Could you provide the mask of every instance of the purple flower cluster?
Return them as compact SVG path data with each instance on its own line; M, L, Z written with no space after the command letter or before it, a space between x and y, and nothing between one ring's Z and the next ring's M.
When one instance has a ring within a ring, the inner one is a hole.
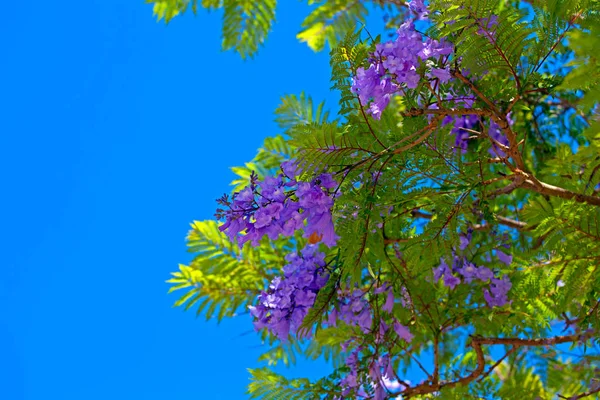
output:
M484 282L490 281L489 289L483 289L484 297L487 303L491 307L500 307L508 303L507 294L512 285L509 279L506 275L500 279L496 278L493 271L489 268L483 266L479 266L463 257L462 258L453 252L453 260L452 267L449 266L444 258L441 258L439 266L433 269L434 275L434 282L443 279L444 285L452 289L462 282L468 284L476 280ZM460 250L466 249L470 243L472 234L471 229L465 234L461 234L459 237L460 242L459 246ZM497 259L508 266L512 263L512 255L509 255L498 249L495 250Z
M400 385L396 378L396 376L391 358L389 354L386 354L372 361L369 368L369 375L372 380L375 390L374 399L379 400L385 399L387 393L399 389Z
M408 328L399 322L393 314L394 307L396 300L392 286L386 282L372 290L371 303L365 299L366 291L356 289L350 292L338 290L338 305L329 314L328 325L335 326L338 321L343 321L348 324L358 325L363 333L373 333L374 343L380 345L387 342L385 337L392 327L396 335L408 343L412 341L413 335ZM342 396L336 399L357 398L385 399L388 392L399 389L399 384L396 379L391 359L389 354L378 357L369 356L369 347L364 347L365 343L363 339L354 338L342 344L344 352L354 342L362 343L352 350L346 360L349 371L341 380ZM368 376L359 375L360 364L359 355L365 349L367 356L373 358L369 364ZM376 302L381 304L378 321L373 321L373 306ZM403 290L400 297L401 303L408 294ZM374 390L374 394L369 395L366 391L367 386Z
M492 278L489 290L487 289L484 290L484 297L486 301L490 307L501 307L508 303L507 293L512 286L508 276L504 275L501 279Z
M397 31L398 36L395 40L377 44L369 68L358 68L351 89L353 93L357 94L361 103L365 105L369 104L368 112L376 119L380 119L381 114L388 104L392 95L402 91L404 86L410 89L416 88L421 78L417 70L421 63L428 60L431 67L428 77L439 79L443 84L451 79L449 67L436 68L434 60L452 53L453 47L451 43L429 39L424 41L422 35L415 30L414 22L410 20L402 24ZM414 0L409 3L409 8L421 19L426 17L428 12L422 1Z
M263 292L259 296L257 305L249 307L251 314L257 319L254 323L256 330L266 327L272 333L282 340L287 340L289 333L296 333L308 311L313 305L318 292L327 282L329 275L325 269L325 254L318 251L318 245L308 245L302 250L300 255L293 253L286 255L287 265L283 267L284 276L273 279L267 291Z
M364 298L367 292L360 289L356 289L349 293L338 289L338 300L337 304L328 315L328 326L335 326L338 321L342 321L349 325L355 325L359 327L363 333L369 333L373 331L373 312L372 305ZM381 310L392 316L395 299L392 287L385 283L373 291L374 295L385 294L385 303L381 306ZM408 328L403 325L393 316L391 322L394 330L398 336L408 342L412 340L413 336ZM375 334L376 340L382 341L389 327L382 317L378 323L378 330Z
M407 3L410 11L415 14L417 19L422 20L424 20L428 18L429 12L426 6L425 5L423 0L412 0L408 2Z
M338 300L336 305L329 314L328 319L328 326L336 326L338 320L344 322L349 325L356 325L365 333L369 333L372 326L372 313L371 306L368 301L364 298L365 292L359 289L355 289L350 293L345 293L341 288L338 292Z
M342 397L337 397L337 399L349 398L353 395L355 396L351 398L369 398L377 400L382 400L386 398L388 392L397 391L400 387L400 383L396 380L396 376L391 358L389 354L384 355L373 359L369 364L368 375L369 377L368 382L361 382L359 375L359 353L364 349L361 345L352 351L345 361L350 370L340 381L340 385L342 388ZM368 385L374 389L374 396L369 396L365 391L363 385Z
M351 369L344 377L340 382L340 386L343 388L342 393L343 396L348 396L351 392L360 386L358 379L358 355L362 349L361 347L356 347L350 354L346 359L346 365Z
M230 201L227 195L217 201L227 209L217 209L216 218L225 218L225 222L219 229L225 232L232 241L237 241L240 246L249 241L256 247L265 235L274 241L279 235L292 236L296 230L303 230L310 243L322 242L331 248L336 244L338 237L335 233L331 214L334 200L330 190L338 186L330 174L322 173L310 182L297 181L301 171L293 160L282 163L283 174L273 177L268 177L260 181L253 175L249 186L239 192L234 193Z

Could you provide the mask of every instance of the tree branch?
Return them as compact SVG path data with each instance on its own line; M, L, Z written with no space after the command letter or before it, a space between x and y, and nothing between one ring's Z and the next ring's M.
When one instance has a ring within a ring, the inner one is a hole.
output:
M562 41L569 30L573 25L576 20L580 17L583 12L583 9L576 14L572 17L563 33L560 36L551 47L547 54L544 56L534 69L533 72L537 72L546 60L554 51L558 44Z
M481 109L470 109L466 108L462 109L447 109L443 108L439 109L417 109L413 108L405 112L401 112L401 115L405 117L411 117L423 115L440 115L444 116L451 115L479 115L488 116L492 114L489 110Z
M493 338L475 337L472 339L473 343L477 343L483 345L502 345L525 346L546 346L585 340L593 336L593 332L585 332L581 334L558 336L547 338L526 339L518 338Z
M513 346L499 359L484 373L479 377L478 381L482 381L484 379L492 372L511 354L516 351L518 347L517 346Z
M572 400L576 399L580 399L586 397L587 397L593 394L598 393L600 392L600 385L595 389L591 390L580 394L578 395L568 397L560 395L559 396L560 398Z
M457 70L452 71L452 75L458 79L466 85L489 107L492 112L494 121L505 133L510 145L507 154L514 160L517 167L522 170L525 170L525 165L522 157L518 149L518 142L515 134L510 127L506 117L487 96L486 96L467 78ZM513 166L507 163L508 167L514 168Z
M516 220L502 216L496 215L495 217L498 223L502 225L506 226L523 231L525 231L533 229L533 226L528 225L526 222ZM491 229L492 225L485 223L487 224L477 224L472 227L475 230L482 231Z
M558 197L582 203L586 203L597 206L600 206L600 197L592 196L574 192L539 181L531 176L528 177L531 179L525 179L521 186L538 193L550 196Z
M525 222L498 215L495 215L496 221L500 224L512 228L524 231L530 230L534 228L534 226L530 226ZM433 217L433 215L422 211L418 209L411 210L411 217L431 220ZM400 243L407 242L411 239L407 238L386 238L385 241L386 244L395 243ZM491 229L492 224L487 223L485 224L476 224L471 227L475 230L482 231Z
M500 364L502 360L519 347L536 346L546 346L586 340L594 335L594 331L588 331L581 334L532 339L512 338L488 338L476 336L472 338L470 345L474 350L476 354L476 367L470 374L456 380L444 383L439 383L432 379L416 386L408 388L398 394L407 399L414 396L436 392L443 388L451 388L460 385L465 385L479 378L483 379L486 376L496 367ZM485 360L482 348L483 345L512 345L513 347L497 362L486 372L485 369ZM576 398L581 398L600 391L600 388L597 390L584 393Z

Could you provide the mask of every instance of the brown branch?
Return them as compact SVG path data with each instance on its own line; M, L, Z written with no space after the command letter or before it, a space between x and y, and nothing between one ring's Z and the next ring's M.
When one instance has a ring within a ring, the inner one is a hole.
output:
M593 336L593 332L585 332L581 334L577 334L544 338L531 339L515 338L493 338L475 337L472 339L473 343L477 343L481 345L502 345L525 346L547 346L585 340Z
M525 222L516 220L509 218L496 215L496 219L499 224L506 226L523 231L527 231L532 229L535 227L529 225ZM491 229L492 225L487 223L485 224L477 224L472 226L473 230L482 231Z
M376 0L375 2L379 4L379 5L383 7L386 3L389 3L397 6L398 7L407 7L406 1L398 0Z
M509 147L507 153L515 162L517 167L522 170L525 170L525 165L521 155L518 149L518 145L516 135L511 129L506 117L487 96L486 96L467 78L457 70L455 70L450 73L466 85L489 107L492 112L492 117L496 123L504 132L509 142ZM507 163L507 164L512 170L514 167Z
M438 384L439 382L439 333L436 333L435 337L434 338L434 370L432 379L432 383L434 384Z
M509 146L506 152L515 162L516 166L521 170L526 170L524 161L521 154L518 149L519 144L517 140L516 134L512 130L505 115L499 115L495 117L492 117L500 128L505 134L509 142ZM512 166L506 164L510 167Z
M513 346L499 359L484 373L479 377L478 382L483 380L484 379L500 365L509 355L516 351L518 347L514 346Z
M573 25L576 20L580 17L583 12L583 10L581 10L571 18L565 30L561 35L551 47L547 54L546 54L538 64L533 71L533 72L537 72L546 60L552 53L560 42L562 41L569 30Z
M521 187L545 195L567 199L582 203L586 203L597 206L600 206L600 197L578 193L539 181L533 174L529 174L519 169L514 169L515 174L510 176L513 181L507 186L497 189L489 195L491 197L495 197L499 195L510 193L516 189Z
M398 394L408 399L413 396L431 393L438 391L443 388L451 388L460 385L466 385L479 378L482 379L501 363L503 359L513 352L519 347L536 346L546 346L586 340L593 336L594 331L589 331L584 333L564 336L558 336L546 338L529 339L515 338L495 338L473 337L470 344L476 354L476 368L468 375L453 381L442 383L436 382L432 379L416 386L408 388ZM486 372L485 369L485 359L482 348L483 345L512 345L513 347L497 362ZM582 397L588 396L596 392L592 391L590 394L584 393Z
M490 109L494 114L498 114L498 109L474 84L457 70L454 70L450 73L470 88Z
M409 398L416 395L431 393L437 391L441 388L450 388L459 385L465 385L475 380L484 372L485 364L484 355L480 344L473 342L472 346L476 352L477 364L476 368L468 375L457 380L445 383L424 383L407 389L399 393L403 398Z
M592 309L588 312L587 312L585 316L572 319L569 318L566 313L562 313L562 315L565 321L566 326L564 330L563 331L567 330L571 325L577 324L581 321L589 317L595 313L597 311L600 304L600 300L598 300ZM544 264L545 267L550 264L552 263L547 263L549 264ZM588 259L588 257L587 257L583 259ZM599 257L595 257L593 258L597 258ZM572 260L567 260L570 261Z
M504 52L497 43L495 38L488 30L487 26L482 26L482 25L479 19L475 18L475 16L471 14L471 18L475 19L476 23L483 32L493 46L496 51L499 55L505 62L514 78L519 93L521 90L521 85L520 80L517 73L515 69L508 59Z
M522 176L518 175L513 175L509 178L513 179L513 182L512 182L506 186L495 190L491 193L489 197L496 197L503 194L508 194L512 192L518 188L522 186L525 179Z
M361 100L357 97L359 103L359 107L364 120L366 123L370 133L374 138L377 142L378 144L384 148L386 148L387 147L383 144L375 133L364 110Z
M529 179L525 179L522 184L522 187L545 195L567 199L582 203L586 203L597 206L600 206L600 197L592 196L574 192L569 190L541 182L531 175L527 175Z
M429 81L426 81L425 84L426 86L429 90L435 97L437 100L438 104L441 104L442 100L439 94L434 90Z
M481 162L491 164L499 163L503 163L505 161L504 159L499 157L494 157L496 158L489 158L485 160L481 160L469 162L465 162L464 165L471 165L478 164Z
M440 115L444 116L455 115L479 115L488 116L492 114L489 110L479 109L467 109L469 108L461 109L448 109L444 108L438 109L417 109L413 108L409 110L401 113L402 116L407 117L411 117L423 115Z
M423 135L421 135L418 139L413 142L392 151L392 154L399 154L411 148L416 146L426 140L433 132L437 128L440 118L439 116L431 121L429 125L418 132L424 131ZM411 138L419 132L413 134L408 137L401 140L398 144Z
M536 227L534 226L530 226L525 222L498 215L496 215L495 218L498 223L505 226L523 231L527 231ZM413 209L411 212L411 217L431 220L433 217L433 215L419 210L420 209ZM386 238L384 241L385 244L399 243L403 243L408 242L412 239L408 238ZM479 231L489 230L493 225L487 223L485 224L476 224L472 226L473 229Z
M573 396L565 396L559 395L560 398L572 400L573 399L579 399L590 396L593 394L599 393L600 391L600 386L596 387L598 388Z
M411 212L411 216L416 217L414 218L419 218L431 220L433 217L433 215L429 214L419 210L420 209L413 209Z

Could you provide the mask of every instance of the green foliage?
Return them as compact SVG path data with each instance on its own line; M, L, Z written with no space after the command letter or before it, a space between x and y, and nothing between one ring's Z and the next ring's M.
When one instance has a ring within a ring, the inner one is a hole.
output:
M474 0L457 3L448 1L440 2L440 6L443 11L435 20L437 29L432 30L437 37L446 37L451 38L456 47L456 55L463 58L461 64L475 74L479 74L489 71L504 71L513 76L517 76L517 71L521 70L520 59L525 48L530 44L532 32L526 23L521 22L524 16L525 10L510 8L501 11L501 3L496 0ZM487 28L487 19L493 15L497 15L497 24L492 33L482 32L482 28ZM455 19L456 23L449 23Z
M296 127L301 127L308 124L315 123L319 124L327 121L329 116L329 112L324 110L325 103L321 102L315 108L311 97L302 92L299 97L292 95L287 95L282 98L282 102L275 112L276 116L275 122L288 134Z
M285 159L289 159L294 153L294 151L281 135L269 138L266 138L264 142L263 147L259 149L254 159L243 166L231 167L232 171L239 177L232 181L230 185L234 186L233 192L241 191L248 183L252 172L256 173L259 178L275 174L279 171L280 165Z
M224 50L235 50L242 58L253 57L264 42L275 20L276 0L195 0L146 0L145 2L154 4L153 11L158 20L164 19L166 23L176 16L184 13L190 7L195 15L199 5L203 8L210 9L223 9L222 46Z
M559 89L568 90L581 90L585 94L581 97L580 102L583 112L589 112L598 101L600 97L600 63L598 58L597 51L600 45L600 14L598 11L600 8L600 2L596 1L584 2L582 1L578 8L572 11L573 15L579 15L581 12L581 17L572 22L573 18L567 23L576 23L580 24L582 29L570 30L566 36L570 46L574 54L574 59L569 63L573 68L562 83Z
M251 377L251 382L248 387L248 393L251 399L274 400L305 400L314 399L313 384L307 379L297 379L289 380L282 376L277 374L265 367L260 369L249 369Z
M350 90L351 84L351 80L355 73L357 68L363 65L372 47L364 42L357 42L360 36L360 32L349 31L339 45L331 50L330 55L330 63L332 70L332 75L331 80L333 83L332 89L337 89L340 93L340 114L345 115L353 111L356 111L358 102L356 97Z
M302 42L306 42L309 47L315 51L319 51L323 49L326 42L332 47L336 45L347 33L353 31L357 23L364 23L367 12L367 8L360 1L334 0L327 1L309 0L309 5L315 3L319 4L302 23L303 30L296 37Z
M281 242L276 249L267 242L255 249L248 244L241 249L231 243L219 229L216 221L195 221L187 238L189 251L197 254L189 265L180 265L180 271L172 273L173 277L167 282L173 285L168 292L184 289L186 293L173 305L184 306L185 310L196 308L196 315L204 314L207 320L215 316L219 321L224 317L235 316L240 309L245 309L260 292L275 273L279 271L284 262L282 253L288 244Z
M158 20L164 19L167 24L173 17L185 13L185 12L190 6L194 13L195 14L197 10L198 1L196 0L146 0L146 4L147 3L155 4L153 6L153 12ZM201 4L204 6L205 1Z
M223 0L223 40L222 44L224 50L233 49L243 57L252 56L258 51L259 46L263 44L269 31L275 19L276 0Z
M195 15L199 7L210 10L223 9L222 45L224 50L234 50L244 58L254 56L259 48L265 41L275 21L275 13L277 0L168 0L145 0L152 5L155 17L168 23L175 17L184 13L190 8ZM309 0L308 5L317 5L302 23L302 29L296 37L302 42L306 42L313 51L321 51L327 42L333 48L348 32L353 32L357 23L364 24L368 11L367 7L360 1L348 1L344 0L322 1Z
M305 169L301 180L310 181L321 171L331 172L338 181L333 212L338 244L325 255L330 279L319 292L297 335L283 342L264 330L260 333L267 348L259 360L269 365L294 365L298 358L324 359L332 363L333 373L317 382L286 378L266 368L251 369L250 397L264 399L304 399L331 398L339 393L340 380L351 370L345 363L350 348L360 342L359 368L365 378L374 361L389 354L400 380L414 371L416 360L429 358L437 367L426 382L401 387L412 398L464 399L469 398L549 398L584 394L598 378L598 333L600 326L600 124L597 114L600 71L595 49L600 45L600 19L597 0L530 2L525 8L503 0L432 0L430 38L450 40L456 47L450 65L455 78L447 84L427 78L425 65L418 68L423 80L418 87L392 99L379 120L373 120L350 87L359 67L367 67L380 37L368 38L356 25L367 16L364 1L317 1L298 38L317 51L329 43L333 87L340 95L340 108L335 117L305 94L284 96L275 114L283 135L267 139L253 160L232 170L238 176L232 183L234 192L246 187L252 171L260 178L279 173L282 161L296 158ZM240 248L228 241L215 221L194 222L187 243L196 258L173 274L171 291L184 290L176 305L219 320L244 310L281 270L285 255L303 246L307 240L297 236ZM224 7L224 46L246 55L255 54L274 21L275 2L224 1L202 2L203 7ZM489 307L485 294L490 282L464 279L454 289L434 279L433 269L443 260L450 266L462 258L511 279L508 305ZM325 318L340 307L339 295L357 289L366 291L364 298L376 316L372 331L365 334L356 326L341 322L330 326ZM447 120L464 116L454 106L427 108L451 95L476 97L471 112L477 113L467 151L456 150L456 134ZM157 15L168 20L189 7L188 2L154 1ZM493 152L490 126L493 120L508 143L505 156ZM386 281L398 301L384 313L385 295L375 292ZM409 345L389 328L398 321L415 336ZM563 327L572 340L548 343L535 340L557 337ZM498 18L492 34L481 33L481 28L494 15ZM375 396L372 376L360 383L369 396ZM404 17L403 5L381 5L398 17ZM502 262L499 251L510 254L513 263ZM471 243L461 248L468 231ZM476 340L493 340L479 347Z

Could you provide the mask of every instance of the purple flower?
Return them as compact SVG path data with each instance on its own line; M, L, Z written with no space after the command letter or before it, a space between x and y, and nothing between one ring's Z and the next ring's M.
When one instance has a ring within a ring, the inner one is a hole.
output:
M384 305L382 306L382 310L388 312L388 313L392 313L394 304L394 299L393 290L390 288L387 294L386 301Z
M370 365L369 370L369 375L371 379L375 382L379 381L381 377L381 367L377 361L375 361Z
M275 220L279 219L281 211L284 209L283 204L279 203L271 203L259 209L254 215L255 219L254 227L258 229L268 226Z
M334 327L337 325L338 313L336 308L334 307L332 311L330 312L328 316L327 323L329 326Z
M282 163L281 166L283 172L290 180L295 181L296 177L301 174L302 171L297 164L298 163L294 160L289 160Z
M287 340L290 333L296 333L308 311L313 305L318 291L327 283L328 274L324 269L325 262L323 253L319 252L316 246L308 245L300 254L292 253L286 256L287 265L283 268L284 276L274 278L265 292L258 296L257 306L249 306L250 312L255 319L254 325L257 330L265 327L282 340Z
M497 249L496 250L496 254L499 260L504 263L504 264L509 265L512 263L513 257L512 255L509 255Z
M393 368L393 364L389 356L390 355L386 355L383 360L382 363L384 366L384 375L391 379L395 376L394 370Z
M447 83L452 77L449 70L449 67L447 67L443 69L436 68L432 68L431 72L431 76L437 78L442 83Z
M367 308L366 307L363 311L362 310L358 316L357 315L356 321L358 325L364 333L368 333L370 331L372 324L372 319L371 310Z
M373 399L376 400L384 400L386 397L386 392L384 388L381 384L377 384L375 387L375 391Z
M397 321L395 321L393 326L394 330L399 337L403 339L407 342L410 343L412 340L414 336L407 327L401 324Z
M476 115L467 115L447 116L442 120L442 126L452 124L451 132L455 137L455 147L464 153L467 151L468 141L470 134L468 130L473 130L479 122L479 117ZM467 98L450 93L445 99L450 103L446 106L452 105L458 107L470 108L474 105L474 100L470 98ZM434 104L429 107L434 109L439 108L437 104Z
M295 303L297 306L301 306L312 307L313 304L316 297L316 293L312 291L301 290L296 293L295 298Z
M460 283L460 279L456 277L452 274L452 270L451 270L442 257L440 260L440 265L436 268L434 268L434 281L438 281L439 279L443 277L444 285L452 289Z
M454 119L454 126L450 132L456 136L455 143L456 148L460 148L464 154L467 149L469 136L470 136L469 130L472 130L478 122L478 117L475 115L465 115L461 116L456 116Z
M486 267L479 267L477 270L477 275L476 275L479 280L485 281L489 279L492 279L494 276L493 272L488 268Z
M303 237L310 238L312 234L317 234L325 245L331 247L335 246L339 237L335 233L334 227L331 214L327 212L319 214L318 213L310 214L307 219L307 223Z
M423 0L411 0L411 1L407 3L409 10L417 16L417 19L422 20L427 19L429 11L425 5Z
M472 263L465 260L462 267L458 271L465 279L465 283L470 283L470 282L478 277L478 269L476 265Z
M354 388L358 386L357 379L357 375L352 371L346 375L341 382L341 386L346 386L352 388Z
M320 186L326 189L332 189L336 187L337 187L337 183L333 178L331 174L327 173L323 173L318 176L314 183L316 186Z
M233 242L237 241L240 247L249 240L253 246L258 246L262 238L266 236L273 240L277 239L280 235L291 236L298 230L302 229L312 245L320 241L331 247L336 244L338 237L335 233L332 216L333 197L328 190L336 187L337 183L330 174L321 174L311 182L296 182L296 177L301 171L294 160L283 162L281 168L285 173L275 177L267 177L262 181L253 178L250 186L232 196L231 202L226 196L217 201L229 209L217 209L217 218L225 218L225 223L219 227Z
M453 45L443 39L439 41L432 39L428 38L424 43L423 47L420 52L419 57L424 60L430 58L436 58L443 55L450 55L453 51Z
M501 279L492 278L489 290L484 288L484 297L486 301L490 307L501 307L508 303L507 294L510 289L512 285L508 277L506 275Z
M460 250L464 250L467 248L470 243L472 239L472 231L470 228L466 234L461 233L459 236L460 244L459 246Z
M484 289L483 294L484 292L484 297L489 307L500 307L504 306L507 302L508 301L506 297L507 296L494 296L490 293L488 289Z
M444 276L444 285L450 288L450 289L454 289L460 282L460 278L456 277L450 273L446 273Z
M397 36L395 40L376 44L376 53L372 55L371 64L368 68L358 68L352 84L351 91L357 95L362 104L375 119L380 119L383 112L388 105L392 95L402 92L402 88L414 89L418 87L421 77L418 71L422 63L427 60L434 65L442 63L438 58L443 55L450 55L453 51L453 45L443 40L439 41L429 39L424 42L422 35L416 31L415 26L412 20L408 20L401 25L397 31ZM435 77L444 83L452 79L448 66L439 65L431 70L427 75ZM420 19L427 18L428 12L422 0L413 0L408 4L410 9Z
M441 257L439 266L436 268L434 268L434 281L437 281L448 272L450 272L449 266L448 266L443 258L442 259Z

